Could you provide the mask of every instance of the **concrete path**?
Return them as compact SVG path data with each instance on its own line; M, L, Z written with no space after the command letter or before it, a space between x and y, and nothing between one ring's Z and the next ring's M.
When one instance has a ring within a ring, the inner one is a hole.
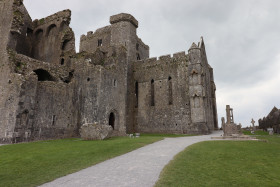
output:
M159 177L160 173L164 167L175 155L183 150L190 145L198 142L211 140L211 137L215 136L219 136L223 133L220 130L208 135L173 138L167 138L161 141L151 144L128 153L103 162L80 171L57 179L41 186L46 187L96 187L124 187L128 186L139 187L151 187L155 184Z

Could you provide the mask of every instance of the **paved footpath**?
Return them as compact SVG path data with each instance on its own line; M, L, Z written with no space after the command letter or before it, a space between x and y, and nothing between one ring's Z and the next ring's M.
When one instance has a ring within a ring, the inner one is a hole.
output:
M128 153L103 162L80 171L57 179L41 186L46 187L109 187L124 187L128 186L139 187L151 187L155 184L159 177L160 173L164 167L175 155L183 150L190 145L198 142L211 140L211 137L215 136L219 136L223 133L221 131L217 131L209 135L196 136L173 138L165 138L164 140L151 144Z

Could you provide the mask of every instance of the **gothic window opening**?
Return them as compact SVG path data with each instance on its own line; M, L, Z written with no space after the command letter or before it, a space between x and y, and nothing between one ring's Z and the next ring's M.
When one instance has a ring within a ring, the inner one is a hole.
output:
M38 29L35 34L35 37L36 41L41 40L43 35L43 30L42 29Z
M110 112L109 120L109 124L114 130L115 126L115 116L113 112L111 114Z
M173 104L173 100L172 85L172 79L170 76L168 79L168 101L169 105L172 105Z
M152 78L151 83L151 106L155 106L155 102L154 93L154 81Z
M98 47L102 46L102 39L98 39Z
M46 36L48 37L50 35L55 35L56 33L56 28L57 28L55 24L53 24L49 26L47 30Z
M20 123L22 126L26 126L28 123L28 117L29 111L27 110L25 110L21 115L20 119Z
M135 108L139 107L138 106L138 83L136 80L135 85L135 98L136 96Z

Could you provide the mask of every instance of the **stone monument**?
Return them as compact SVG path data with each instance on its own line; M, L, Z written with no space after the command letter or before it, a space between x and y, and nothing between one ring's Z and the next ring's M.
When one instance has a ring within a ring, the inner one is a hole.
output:
M223 128L224 136L236 136L241 135L241 124L238 125L234 123L233 113L233 109L229 107L231 106L230 105L226 105L226 117L227 121L228 122L224 123L224 118L222 118L222 122Z
M256 131L256 128L254 124L255 124L255 122L253 118L252 119L251 121L252 125L252 131Z

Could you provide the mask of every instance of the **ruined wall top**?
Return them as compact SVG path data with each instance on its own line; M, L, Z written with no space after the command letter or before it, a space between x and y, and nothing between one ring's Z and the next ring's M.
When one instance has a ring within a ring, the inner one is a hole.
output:
M138 22L132 15L125 13L121 13L116 15L110 16L110 23L112 24L123 21L127 21L131 23L137 28L138 28Z
M35 19L33 23L35 28L42 25L52 22L58 19L62 19L63 21L64 22L69 25L71 20L71 10L67 9L68 10L64 10L56 13L45 18L39 19L41 20Z

